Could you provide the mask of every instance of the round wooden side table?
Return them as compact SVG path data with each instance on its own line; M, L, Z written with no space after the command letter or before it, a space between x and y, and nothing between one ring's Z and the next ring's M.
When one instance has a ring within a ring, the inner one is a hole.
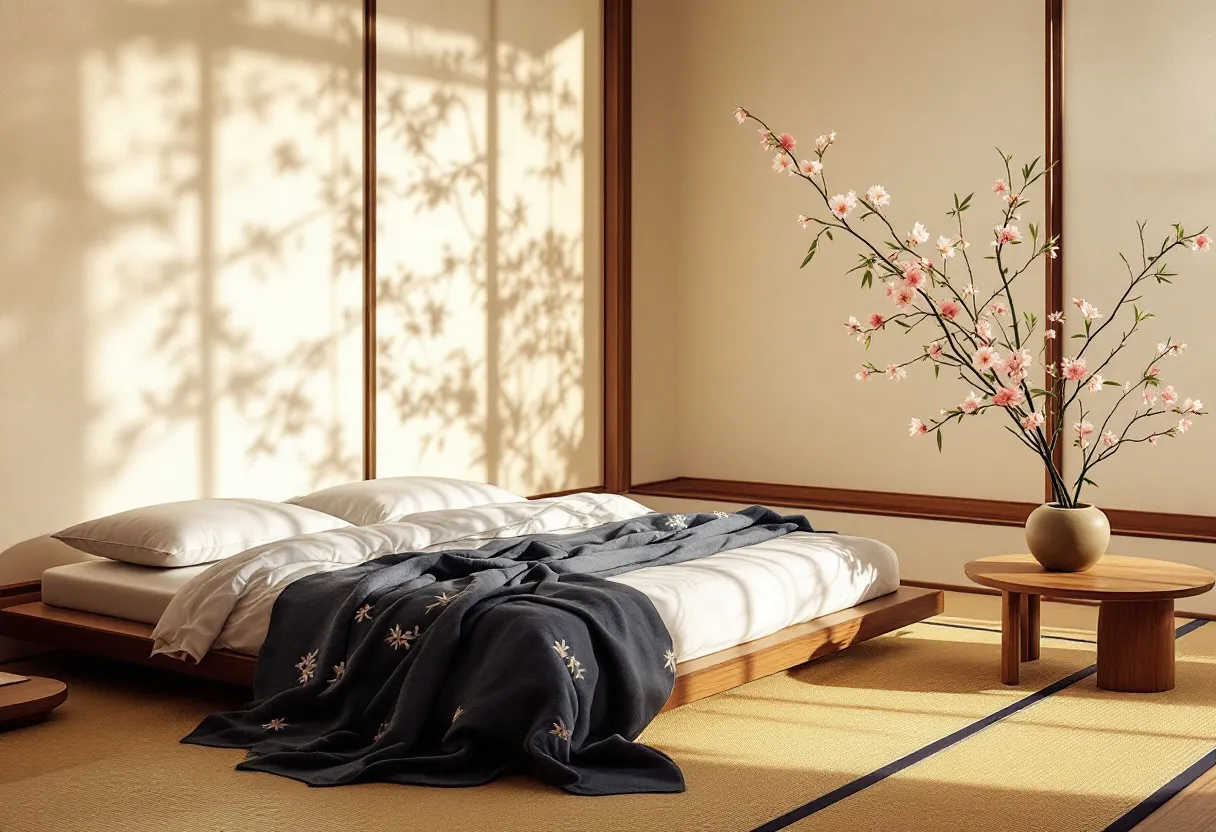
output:
M1173 689L1175 682L1175 628L1173 616L1174 599L1202 594L1216 585L1216 574L1199 567L1158 560L1108 555L1085 572L1046 572L1030 554L989 557L969 562L964 569L971 581L1002 591L1002 681L1010 686L1018 683L1020 662L1038 659L1040 596L1099 601L1097 687L1107 690L1125 692L1161 692Z
M30 676L24 681L0 686L0 731L6 730L38 722L44 719L67 698L67 686L64 682L44 677Z

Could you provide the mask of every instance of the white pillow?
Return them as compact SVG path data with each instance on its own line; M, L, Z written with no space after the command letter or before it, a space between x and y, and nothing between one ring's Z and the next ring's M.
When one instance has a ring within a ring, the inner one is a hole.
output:
M355 482L331 487L289 500L290 504L302 506L339 517L356 526L361 526L396 521L413 514L431 511L466 508L484 505L525 501L526 498L492 485L470 481L435 477L396 477Z
M220 560L257 546L297 535L330 530L351 525L340 518L304 507L254 499L228 499L212 498L162 504L134 509L80 524L56 533L53 537L87 554L154 567L183 567Z

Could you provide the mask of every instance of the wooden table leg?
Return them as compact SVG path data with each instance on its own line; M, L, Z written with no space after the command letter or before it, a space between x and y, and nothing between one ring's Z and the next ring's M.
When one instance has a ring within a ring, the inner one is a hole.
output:
M1021 637L1021 660L1026 661L1037 660L1040 656L1040 596L1033 594L1023 594L1021 613L1022 620Z
M1001 672L1002 682L1007 685L1017 685L1019 681L1019 668L1021 657L1021 617L1022 593L1010 592L1002 592L1002 615Z
M1175 638L1172 600L1128 602L1102 601L1099 610L1097 687L1106 690L1124 692L1161 692L1173 689L1175 684Z

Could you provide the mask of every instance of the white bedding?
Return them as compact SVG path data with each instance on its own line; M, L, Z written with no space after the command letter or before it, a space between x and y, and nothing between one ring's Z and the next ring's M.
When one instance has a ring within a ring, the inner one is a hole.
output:
M158 607L163 610L154 632L155 652L200 660L210 648L223 648L256 655L265 637L274 600L286 585L305 575L342 568L389 553L460 548L488 539L546 532L568 533L648 513L644 506L618 495L579 494L561 498L418 514L406 521L305 535L254 549L187 575L166 575L188 571L145 569L158 575L117 574L100 568L127 564L79 564L48 571L43 596L48 603L130 618L118 608L129 604L146 621ZM652 600L672 636L678 661L687 661L892 592L899 586L898 562L892 549L876 541L839 535L795 533L777 539L677 565L645 568L611 578L639 589Z

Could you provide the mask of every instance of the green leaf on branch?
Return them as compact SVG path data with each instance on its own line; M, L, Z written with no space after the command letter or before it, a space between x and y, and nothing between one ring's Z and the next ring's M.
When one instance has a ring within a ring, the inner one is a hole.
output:
M1113 380L1104 380L1103 385L1106 386L1110 386L1121 387L1123 383Z
M1071 336L1069 337L1074 339L1079 338L1083 338L1087 337L1086 334L1082 333L1078 333Z
M934 368L935 378L941 377L940 376L940 364L934 364Z
M862 283L863 288L871 288L873 283L873 275L872 271L868 270L863 274Z
M943 440L942 433L940 429L937 432L937 447L940 454L942 452Z

